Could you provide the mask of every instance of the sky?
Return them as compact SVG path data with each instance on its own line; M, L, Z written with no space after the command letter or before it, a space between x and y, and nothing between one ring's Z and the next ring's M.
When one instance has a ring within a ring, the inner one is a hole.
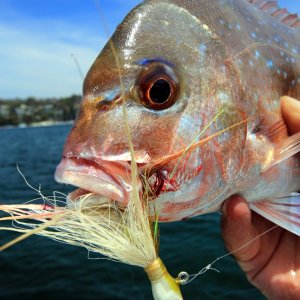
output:
M69 96L73 94L81 94L82 79L74 61L75 56L83 73L85 74L111 34L129 11L141 1L137 0L84 0L79 1L69 0L0 0L0 98L5 99L35 97L40 98ZM288 8L290 12L300 14L300 0L279 0L280 7ZM105 32L105 24L107 24L109 33ZM100 4L100 13L95 2Z

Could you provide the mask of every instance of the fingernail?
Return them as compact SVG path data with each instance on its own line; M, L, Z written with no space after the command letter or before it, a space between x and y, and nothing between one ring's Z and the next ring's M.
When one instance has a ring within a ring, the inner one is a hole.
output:
M300 101L297 100L293 98L288 96L285 96L281 98L281 102L282 101L288 102L288 104L295 112L300 113Z

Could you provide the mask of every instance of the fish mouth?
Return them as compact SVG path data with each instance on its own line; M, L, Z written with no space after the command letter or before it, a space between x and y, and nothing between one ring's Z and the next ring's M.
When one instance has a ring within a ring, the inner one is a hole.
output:
M130 194L132 187L130 183L131 179L130 162L125 162L123 161L119 162L105 161L92 158L83 158L79 156L64 156L56 169L54 177L58 183L70 184L79 188L68 195L69 200L73 200L85 194L92 193L105 197L111 201L119 202L125 205L128 203Z

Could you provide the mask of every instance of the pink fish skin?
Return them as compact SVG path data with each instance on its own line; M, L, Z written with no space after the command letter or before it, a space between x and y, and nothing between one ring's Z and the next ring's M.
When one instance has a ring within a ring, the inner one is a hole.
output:
M245 0L178 0L168 1L150 0L144 2L129 13L91 67L84 81L82 103L73 127L64 147L63 157L54 175L58 182L75 185L81 189L104 195L123 204L127 204L131 187L130 166L131 160L122 108L122 94L118 71L122 76L127 114L140 174L146 169L151 171L148 180L154 195L151 200L152 213L158 212L160 221L174 221L218 210L225 199L234 194L240 194L252 203L266 203L300 190L300 161L294 155L299 149L299 136L289 137L280 113L280 97L285 94L300 99L300 32L295 18L287 24L277 6L266 6L266 1L260 1L261 9ZM190 145L193 140L220 111L224 111L198 140L209 136L239 122L244 122L188 152L181 158L169 159ZM120 65L119 70L110 43L114 45Z

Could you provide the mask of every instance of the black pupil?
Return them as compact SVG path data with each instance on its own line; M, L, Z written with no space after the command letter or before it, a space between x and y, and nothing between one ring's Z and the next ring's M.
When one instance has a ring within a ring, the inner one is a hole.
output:
M151 101L158 104L162 104L167 101L169 97L171 92L171 87L167 80L162 79L158 79L153 85L150 90L150 97Z

